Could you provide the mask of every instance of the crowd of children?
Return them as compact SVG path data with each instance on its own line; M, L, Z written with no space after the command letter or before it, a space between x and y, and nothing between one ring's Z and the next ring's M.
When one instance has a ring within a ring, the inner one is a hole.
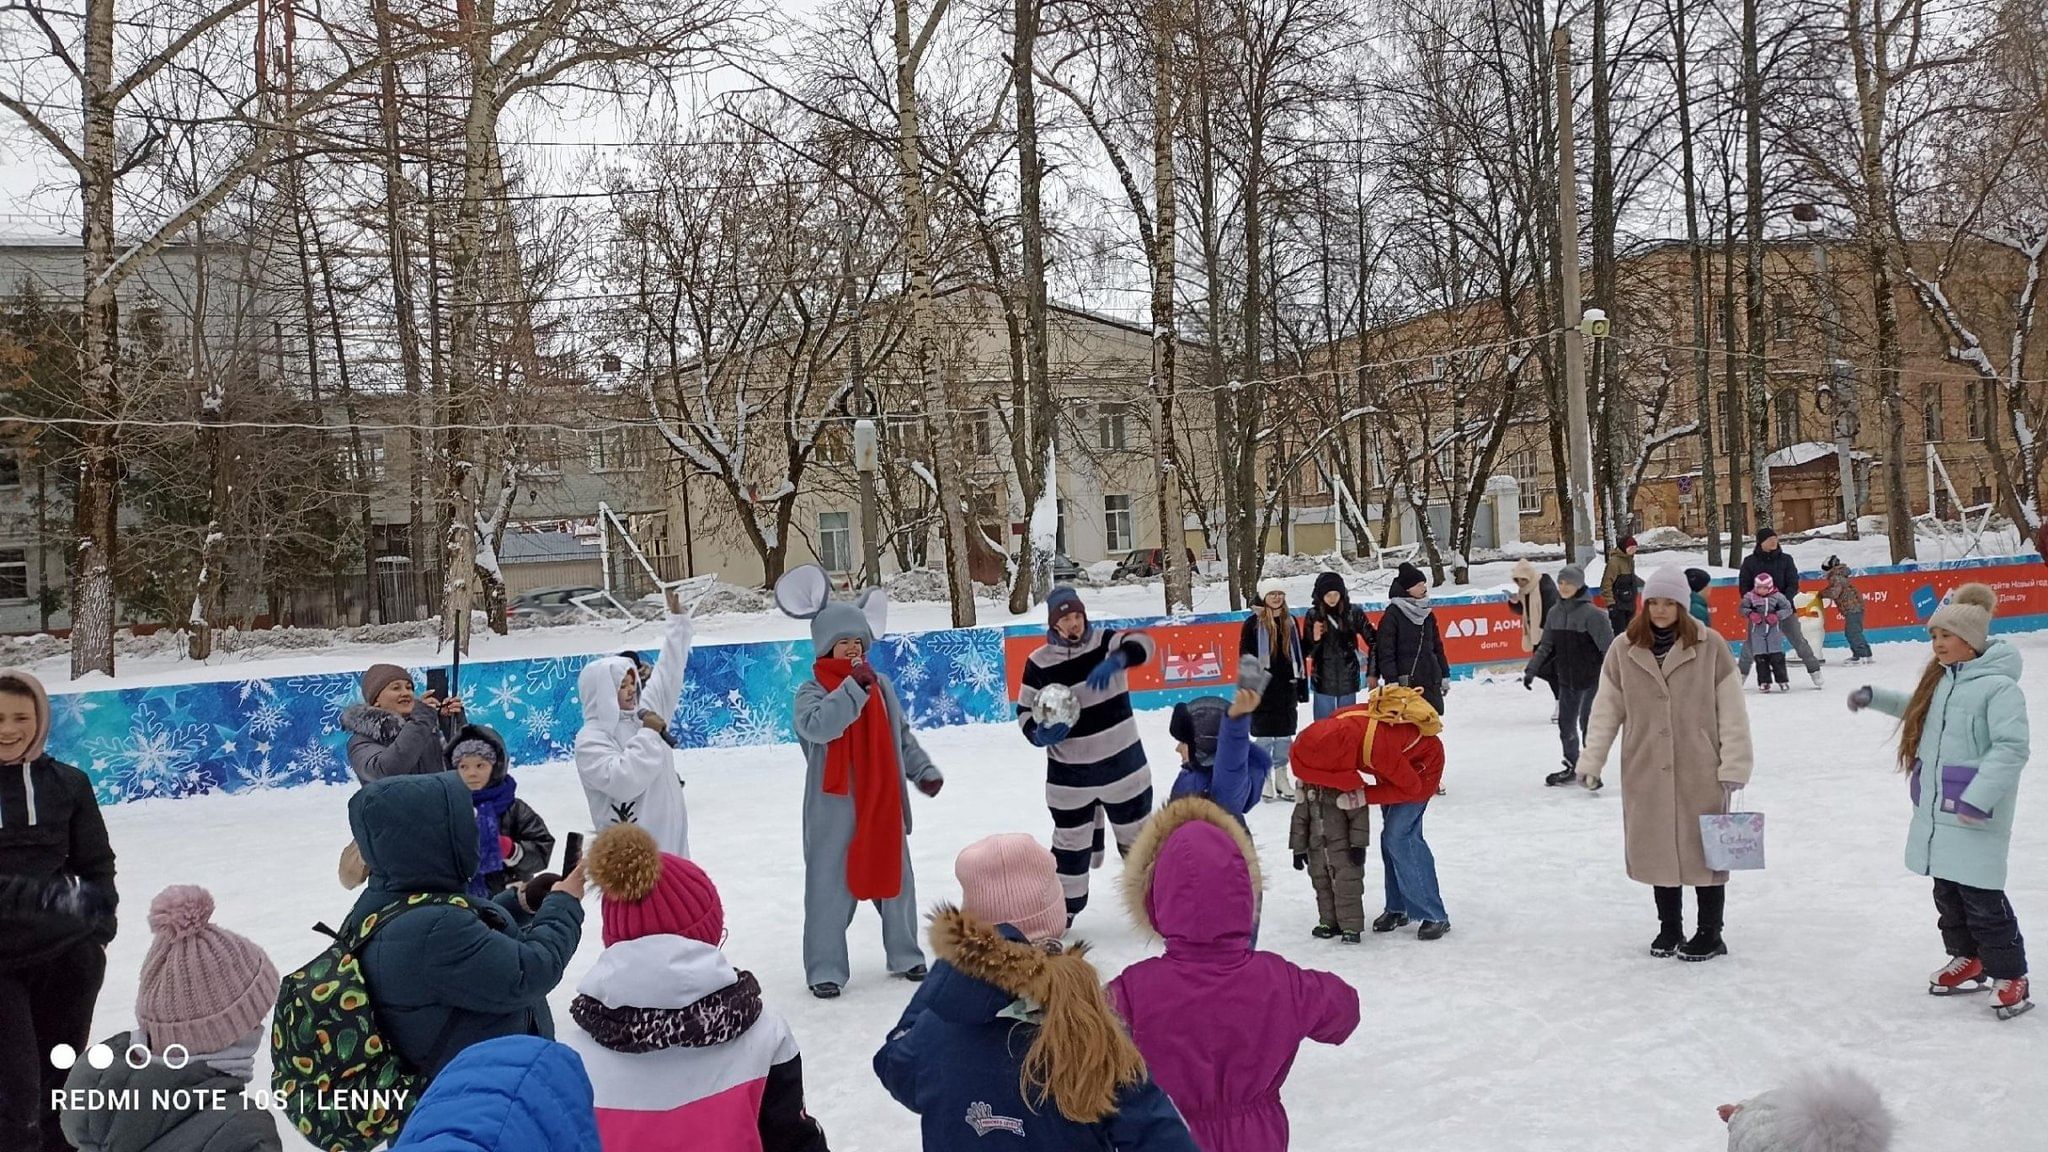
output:
M176 884L154 897L133 1029L104 1042L144 1059L57 1070L43 1055L59 1044L83 1050L115 923L114 857L87 775L48 753L50 704L33 676L0 672L0 1145L49 1152L256 1152L281 1147L272 1116L254 1108L58 1111L52 1088L235 1089L248 1081L267 1035L277 1076L309 1076L357 1048L372 1067L425 1089L408 1112L360 1119L344 1146L605 1152L825 1152L826 1132L807 1109L798 1041L751 975L725 958L725 909L712 878L689 858L683 787L666 736L692 639L688 616L673 605L657 662L606 656L583 669L576 762L597 834L586 857L549 871L557 838L518 792L503 740L392 665L373 666L342 723L357 778L341 879L362 892L334 935L332 985L316 963L285 978L255 943L215 924L210 893ZM955 860L962 901L931 918L929 968L918 942L910 859L911 790L936 796L944 780L914 738L893 685L866 661L885 625L880 595L839 603L808 569L777 586L778 603L810 624L818 659L795 707L806 758L804 963L812 993L829 999L849 978L843 933L860 901L881 909L890 970L918 986L873 1059L882 1086L920 1119L927 1152L975 1147L996 1133L1023 1147L1240 1152L1289 1146L1282 1087L1303 1041L1342 1045L1360 1022L1359 995L1341 979L1258 948L1267 877L1245 819L1269 780L1298 780L1286 852L1316 899L1315 939L1361 943L1372 808L1380 808L1385 903L1370 929L1440 940L1451 928L1421 824L1444 774L1443 705L1449 666L1422 572L1403 564L1378 623L1352 604L1342 578L1326 573L1299 620L1272 588L1243 626L1234 694L1179 703L1168 722L1182 765L1167 804L1155 812L1125 672L1153 658L1150 637L1096 627L1070 588L1048 599L1048 642L1028 663L1017 711L1025 736L1047 752L1052 844L1015 832L970 844ZM1991 636L1996 594L1969 584L1931 615L1932 658L1913 693L1858 688L1848 704L1901 719L1898 759L1913 805L1905 862L1930 878L1948 964L1929 978L1936 995L1985 991L2001 1019L2031 1007L2018 920L2004 891L2014 800L2029 742L2018 651ZM1635 573L1627 540L1603 612L1582 569L1515 571L1528 669L1555 691L1566 771L1594 786L1625 706L1599 694L1686 664L1740 680L1724 642L1685 657L1711 627L1702 571ZM1884 1150L1892 1122L1872 1087L1848 1073L1827 1073L1722 1109L1732 1151ZM1104 983L1082 945L1062 946L1109 833L1122 851L1126 915L1164 949ZM1774 550L1742 590L1743 639L1765 690L1782 686L1797 624ZM1718 955L1722 874L1635 858L1629 870L1647 883L1701 886L1701 934L1675 951ZM584 936L586 882L599 889L603 952L578 984L562 1034L547 1005ZM1860 599L1845 567L1831 557L1823 597L1843 614L1856 664L1868 662ZM1077 711L1054 719L1040 705L1064 692Z

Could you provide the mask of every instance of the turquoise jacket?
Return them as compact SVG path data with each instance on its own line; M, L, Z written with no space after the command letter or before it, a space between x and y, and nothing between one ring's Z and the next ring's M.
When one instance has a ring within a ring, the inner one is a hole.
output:
M1935 687L1908 785L1914 808L1905 855L1909 870L1975 888L1998 890L2005 887L2009 843L2015 812L2019 776L2029 757L2029 725L2024 696L2019 682L2023 662L2017 648L1995 638L1980 657L1950 668ZM1870 707L1894 717L1903 716L1911 697L1908 693L1877 688ZM1963 823L1962 815L1982 816L1986 822L1976 827Z

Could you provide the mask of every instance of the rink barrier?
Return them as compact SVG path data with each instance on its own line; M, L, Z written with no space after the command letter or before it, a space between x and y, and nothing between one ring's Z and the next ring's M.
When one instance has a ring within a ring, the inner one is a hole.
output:
M53 693L50 751L87 771L103 804L351 781L339 719L344 708L361 701L358 672ZM1045 638L1042 626L1020 625L887 636L876 645L873 661L896 682L912 725L923 728L1010 721L1024 660ZM685 749L736 747L794 742L791 709L796 686L808 676L813 653L808 639L699 645L692 655L672 732ZM460 688L475 721L492 725L505 737L514 767L568 759L582 718L575 680L591 654L464 663ZM1997 631L2048 629L2048 568L2037 558L2011 557L1859 570L1855 580L1866 596L1866 630L1874 643L1919 639L1924 618L1951 588L1973 580L1989 583L2001 595ZM1129 673L1137 708L1162 708L1192 696L1228 692L1234 682L1241 614L1105 621L1109 627L1146 629L1155 640L1157 659ZM1447 596L1433 601L1455 679L1517 667L1524 661L1519 618L1504 592ZM1737 598L1733 580L1722 580L1709 593L1716 621L1733 621ZM1841 645L1839 616L1830 611L1828 645ZM1384 598L1361 599L1360 607L1382 612ZM1818 587L1818 573L1806 573L1807 589ZM422 681L426 665L411 670Z

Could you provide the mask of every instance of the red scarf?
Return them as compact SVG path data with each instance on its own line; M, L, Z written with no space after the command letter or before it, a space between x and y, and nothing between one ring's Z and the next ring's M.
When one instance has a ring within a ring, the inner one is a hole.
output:
M867 690L867 701L851 726L827 745L823 788L827 794L852 796L855 827L846 860L846 884L856 900L887 900L902 892L902 860L906 835L902 804L902 772L884 696L879 684ZM821 656L814 663L814 675L827 692L835 691L853 672L852 661Z

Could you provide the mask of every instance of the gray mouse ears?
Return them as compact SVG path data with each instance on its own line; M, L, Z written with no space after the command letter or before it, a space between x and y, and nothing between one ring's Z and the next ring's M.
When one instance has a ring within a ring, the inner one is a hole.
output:
M815 620L831 603L832 579L820 565L810 564L788 571L774 586L774 597L777 607L788 616L801 620ZM862 592L853 602L866 619L872 636L879 637L885 632L888 604L887 592L879 588L871 588Z

